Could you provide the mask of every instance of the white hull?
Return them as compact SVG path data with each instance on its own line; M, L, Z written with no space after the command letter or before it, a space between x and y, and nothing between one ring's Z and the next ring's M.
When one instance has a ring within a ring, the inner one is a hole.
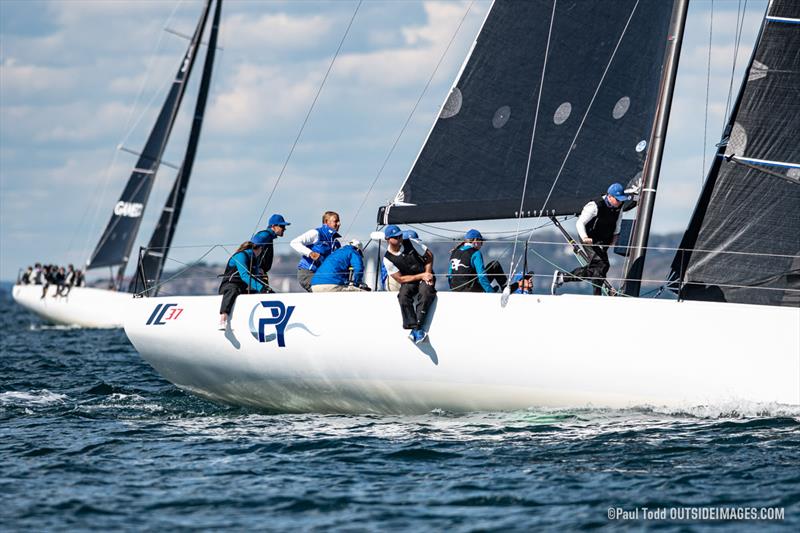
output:
M46 297L42 298L43 287L39 285L14 285L11 295L18 304L34 313L46 321L54 324L79 326L90 328L119 328L123 326L123 321L125 308L133 298L130 293L83 287L74 287L67 297L53 297L57 288L51 285L48 289Z
M740 402L800 405L800 309L730 304L584 296L512 295L507 306L501 309L499 295L440 293L429 326L429 342L413 345L402 328L396 296L391 293L330 293L239 296L233 315L231 331L216 330L220 296L208 296L135 299L128 308L124 329L137 350L167 379L184 389L213 400L286 412L424 412L437 408L454 411L517 409L531 407L625 407L646 405L679 408ZM259 342L249 325L271 316L261 301L278 301L294 307L285 334L285 347L277 346L275 325L265 325L266 342ZM155 308L163 304L174 304L159 320Z

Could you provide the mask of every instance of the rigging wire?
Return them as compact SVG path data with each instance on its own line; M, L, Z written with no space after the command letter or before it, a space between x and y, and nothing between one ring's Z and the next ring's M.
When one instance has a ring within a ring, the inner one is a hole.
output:
M702 187L705 177L707 141L709 110L710 78L711 80L711 62L713 38L714 0L711 0L711 9L709 19L709 35L708 48L707 67L706 90L705 99L704 122L703 140L702 149L702 163L700 181Z
M357 14L364 0L359 0L331 61L303 121L295 139L279 173L255 226L251 233L255 233L259 228L273 196L284 174L290 160L304 130L315 107L317 101L324 87L335 62L348 35Z
M730 76L728 92L726 103L725 113L723 117L723 130L725 129L728 119L728 115L730 111L731 103L733 92L733 87L740 43L743 29L747 6L747 0L742 3L742 0L739 0L739 5L737 9L736 39L735 40L734 50Z
M557 2L557 0L554 0L550 20L542 70L538 91L530 144L526 167L525 175L517 220L517 233L519 233L521 222L523 215L523 209L529 176L536 130L540 110L541 98L548 59ZM515 237L511 260L509 268L509 275L512 275L515 270L515 266L514 261L516 256L517 238Z
M374 187L381 176L387 164L400 140L407 128L420 103L430 86L442 63L453 43L476 0L472 0L468 6L464 14L460 20L450 40L441 55L433 71L425 85L407 118L385 158L356 212L344 233L346 239L355 222L367 201Z

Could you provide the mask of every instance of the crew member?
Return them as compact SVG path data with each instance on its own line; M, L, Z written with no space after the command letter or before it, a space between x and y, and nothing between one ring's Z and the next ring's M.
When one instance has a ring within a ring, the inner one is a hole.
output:
M576 228L582 243L589 246L587 251L589 258L587 265L574 269L570 274L555 270L551 291L555 295L557 288L566 282L583 281L590 281L593 285L594 295L600 295L610 266L607 248L615 244L620 233L623 203L631 199L630 195L625 194L623 186L619 183L614 183L609 186L606 194L596 200L591 201L585 205L576 223Z
M382 261L389 276L400 284L398 295L404 329L411 330L409 337L416 343L422 342L427 335L424 326L428 311L436 296L435 281L433 274L433 262L434 258L432 252L421 242L403 238L403 233L397 225L388 225L384 230L384 235L388 243L387 250ZM413 302L417 299L416 308Z
M399 283L389 276L383 263L381 261L380 274L380 280L382 289L391 292L398 292L400 288L400 283ZM411 240L417 244L421 244L421 241L416 230L402 230L402 238Z
M220 310L219 329L225 331L235 300L240 293L254 293L267 292L269 288L259 278L259 257L267 245L271 245L271 240L264 234L266 230L254 235L250 240L243 243L228 261L218 293L222 295Z
M319 266L313 276L311 283L312 293L350 291L359 292L366 289L363 284L364 264L362 253L362 246L360 241L353 239L348 244L330 254L326 260Z
M291 247L303 256L298 265L297 277L298 282L304 290L311 292L311 281L316 270L331 253L340 247L338 230L341 224L339 215L332 211L326 211L322 218L322 226L308 231L291 241Z
M448 279L451 290L459 292L499 292L506 285L507 279L500 264L496 260L485 264L480 250L483 244L484 240L480 232L474 228L465 233L464 240L451 252ZM492 282L497 283L497 288L493 287Z
M285 221L284 217L279 214L273 214L268 221L267 229L257 232L253 237L264 243L262 250L258 258L258 267L261 282L269 287L268 273L272 267L274 256L274 250L273 243L274 239L283 236L286 230L286 226L291 225L291 223Z

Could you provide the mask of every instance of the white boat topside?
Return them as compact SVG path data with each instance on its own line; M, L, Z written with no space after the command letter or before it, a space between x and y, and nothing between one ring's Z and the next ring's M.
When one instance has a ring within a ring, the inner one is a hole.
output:
M87 287L73 287L67 297L55 296L56 288L53 284L47 290L47 296L42 297L43 285L14 285L12 292L12 297L18 304L34 313L46 321L54 324L92 328L122 328L126 305L134 298L130 293L113 291Z
M403 331L395 293L352 293L240 295L233 313L231 330L217 331L219 296L136 298L128 308L124 329L137 350L167 379L186 390L217 401L285 412L424 412L437 408L454 411L519 409L529 407L628 407L646 405L682 408L739 401L800 405L800 309L718 303L563 295L513 295L504 309L497 294L439 293L429 325L429 341L415 346ZM284 327L283 346L279 346L276 324Z

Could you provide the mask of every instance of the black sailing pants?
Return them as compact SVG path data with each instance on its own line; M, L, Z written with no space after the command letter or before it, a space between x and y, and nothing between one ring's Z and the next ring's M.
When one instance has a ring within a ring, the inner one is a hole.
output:
M610 263L608 257L607 247L601 246L592 246L588 249L589 263L585 266L576 268L569 274L564 274L564 282L583 281L589 281L594 285L593 289L594 295L601 295L604 282L607 274L610 268Z
M226 314L230 315L235 301L237 297L240 293L246 292L246 288L241 284L229 281L223 281L220 286L218 292L222 295L222 299L220 309L220 314Z
M421 281L401 284L398 294L398 299L400 306L404 329L416 329L422 327L425 321L428 311L436 296L436 290L434 286ZM417 297L417 304L415 309L414 302L415 297Z

